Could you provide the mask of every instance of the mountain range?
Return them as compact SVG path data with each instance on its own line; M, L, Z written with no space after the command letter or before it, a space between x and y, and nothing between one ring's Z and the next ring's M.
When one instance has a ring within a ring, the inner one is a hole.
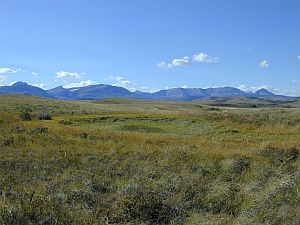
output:
M207 89L199 88L174 88L166 90L162 90L152 93L136 91L132 92L125 88L104 84L100 84L74 88L65 88L61 86L49 90L45 90L28 84L24 82L17 82L10 86L0 86L0 94L22 94L60 99L81 100L97 100L109 98L131 98L151 100L159 100L182 101L189 101L213 97L267 97L278 96L265 89L261 89L255 92L245 92L237 88L231 87L205 88Z

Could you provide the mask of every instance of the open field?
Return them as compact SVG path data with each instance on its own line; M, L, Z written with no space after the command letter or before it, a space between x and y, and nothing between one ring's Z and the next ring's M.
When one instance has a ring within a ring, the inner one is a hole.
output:
M300 161L298 156L300 147L300 109L283 107L243 108L212 106L197 102L187 103L113 99L101 101L66 101L11 95L0 95L0 224L169 224L300 224ZM24 122L20 117L21 112L28 112L33 118ZM38 119L42 113L52 115L50 120Z

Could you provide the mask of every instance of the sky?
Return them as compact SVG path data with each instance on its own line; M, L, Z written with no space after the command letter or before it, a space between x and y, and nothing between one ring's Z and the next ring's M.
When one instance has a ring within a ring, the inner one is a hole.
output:
M202 88L228 86L237 87L246 91L253 91L263 87L279 94L300 96L300 0L145 0L25 0L0 0L0 85L9 85L17 81L23 81L33 85L48 89L58 86L71 87L102 83L121 86L133 91L137 90L153 92L162 89L177 87L191 88L198 87Z

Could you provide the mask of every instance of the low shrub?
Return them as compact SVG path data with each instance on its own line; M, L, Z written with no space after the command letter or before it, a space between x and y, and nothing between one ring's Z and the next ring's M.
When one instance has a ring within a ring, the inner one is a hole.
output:
M20 114L20 119L23 121L31 121L32 119L32 118L31 114L27 111L22 111Z
M15 127L10 130L15 133L21 133L25 131L26 130L22 127L18 126Z
M98 138L97 137L93 136L90 135L85 132L82 132L78 135L83 139L85 139L90 141L94 141Z
M48 133L48 128L44 127L38 127L34 129L33 128L32 133L39 134L43 134Z
M181 189L181 181L172 183L172 181L166 182L149 180L129 185L124 188L117 199L117 204L114 211L109 217L112 223L121 223L128 222L136 224L182 224L187 215L188 203L185 195L185 191Z
M87 139L89 135L87 133L83 132L79 134L80 137L84 139Z
M281 148L271 146L267 146L261 150L260 153L262 156L268 159L274 163L293 162L296 160L299 154L299 150L296 148L283 149Z
M5 146L9 146L14 144L15 142L13 137L10 137L8 138L3 141L3 145Z
M56 224L63 224L65 225L70 224L74 224L74 220L68 210L61 205L58 200L51 197L47 197L40 195L36 195L33 193L23 193L16 196L20 204L15 205L11 205L7 203L6 207L0 207L0 224L14 225L17 224L41 224L45 225Z
M237 186L230 184L226 184L222 183L222 185L217 185L219 184L214 185L210 191L207 196L204 197L203 202L203 208L206 209L205 211L213 213L224 213L230 215L235 215L239 212L240 206L242 202L241 196L239 194L239 189Z
M57 123L59 124L66 125L70 125L73 123L71 121L67 120L61 120Z
M37 118L40 120L51 120L52 118L51 114L47 112L46 112L39 114Z

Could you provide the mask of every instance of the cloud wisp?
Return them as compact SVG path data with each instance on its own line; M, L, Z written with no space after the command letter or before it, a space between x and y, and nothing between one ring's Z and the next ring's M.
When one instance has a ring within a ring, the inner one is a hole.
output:
M58 71L60 72L56 72L56 78L67 79L77 79L81 78L81 75L79 73L66 71Z
M255 86L241 85L236 88L238 88L243 91L246 92L254 92L258 90L263 88L268 90L275 94L279 95L292 96L300 96L300 89L299 87L283 88L276 88L272 86L268 85Z
M243 91L248 93L249 92L255 92L261 89L266 89L270 91L274 91L274 88L273 87L269 85L253 86L243 85L241 85L237 87L239 89Z
M157 66L164 69L169 69L173 68L173 65L170 63L168 63L164 61L163 61L159 63L158 62Z
M134 82L132 82L121 76L111 76L107 78L109 79L108 80L114 81L114 83L112 85L125 88L130 91L132 92L139 91L144 92L148 92L152 93L158 91L159 89L155 87L141 86L143 87L137 87L137 84Z
M190 65L189 57L185 56L185 57L173 59L172 64L173 67L178 67L183 66Z
M201 52L202 53L197 54L193 56L193 60L197 62L201 62L214 63L219 62L219 58L217 57L213 57Z
M164 61L157 64L158 67L165 69L170 69L174 67L177 67L186 66L190 65L190 61L189 57L185 56L186 57L178 58L173 59L171 63L168 63Z
M2 82L6 79L5 78L4 76L0 75L0 82Z
M157 64L158 67L165 69L171 69L175 67L179 67L191 65L191 61L199 62L214 63L219 62L219 58L210 56L209 55L202 52L199 52L201 53L192 56L192 60L190 57L186 56L185 56L181 58L176 58L174 59L169 63L165 61L163 61Z
M43 89L44 89L48 86L47 85L43 83L39 83L37 84L33 84L33 86Z
M7 74L16 73L21 71L21 69L14 69L6 67L2 67L1 69L0 67L0 75Z
M7 77L4 75L13 74L21 71L21 69L15 69L7 67L0 67L0 82L1 82L5 81Z
M110 75L109 80L115 81L116 82L112 85L126 88L130 88L130 87L132 84L132 82L128 80L121 76L111 76Z
M138 89L138 90L142 92L154 93L155 92L159 91L159 89L155 87L150 87L144 86Z
M81 87L85 87L87 86L99 84L99 83L96 82L91 80L83 80L85 81L70 83L69 84L62 86L65 88L72 88Z
M268 62L265 60L264 60L259 63L259 67L264 68L268 68L270 66Z

